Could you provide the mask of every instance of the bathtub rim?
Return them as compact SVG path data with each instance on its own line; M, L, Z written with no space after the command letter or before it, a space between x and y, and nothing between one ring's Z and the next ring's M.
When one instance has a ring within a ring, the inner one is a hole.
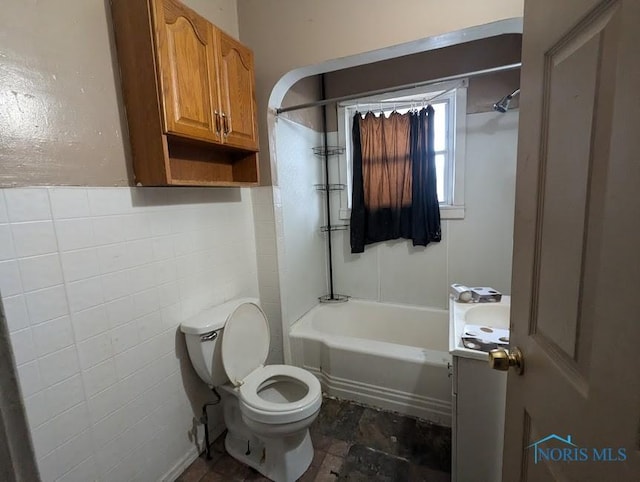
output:
M439 350L395 343L350 336L328 334L316 329L311 326L315 313L325 307L342 305L327 305L319 303L292 324L288 334L289 338L303 338L321 342L332 348L347 349L365 354L376 353L382 353L396 359L412 362L428 363L432 365L447 366L452 362L452 357L446 344ZM419 311L435 312L444 316L448 328L449 315L446 309L394 303L384 303L370 300L350 299L347 303L382 305L402 309L411 309Z

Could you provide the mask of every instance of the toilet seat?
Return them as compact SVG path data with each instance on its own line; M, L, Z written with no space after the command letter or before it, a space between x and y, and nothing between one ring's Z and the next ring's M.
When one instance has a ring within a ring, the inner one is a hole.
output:
M270 341L270 333L268 321L261 308L253 302L247 302L236 307L226 320L222 338L221 355L224 369L231 383L236 387L242 385L244 381L252 372L265 363L268 353Z
M271 365L256 369L245 379L239 390L241 409L244 415L255 421L270 424L277 424L295 422L306 418L315 414L321 405L321 387L317 378L306 370L297 367L285 365ZM271 401L260 395L260 390L275 386L279 383L297 385L305 391L301 397L291 401Z
M268 354L270 337L268 321L259 306L251 302L246 302L236 307L226 321L222 339L222 360L225 371L230 381L238 389L241 413L253 421L268 424L281 424L298 422L316 414L321 404L321 387L316 377L304 369L286 365L277 365L263 366Z

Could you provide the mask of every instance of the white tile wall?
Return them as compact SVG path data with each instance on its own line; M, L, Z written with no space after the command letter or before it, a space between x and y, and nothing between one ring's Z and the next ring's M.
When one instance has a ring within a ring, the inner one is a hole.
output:
M58 253L27 258L20 259L20 271L23 288L25 292L48 288L62 284L63 280L60 262Z
M269 214L266 201L268 188L253 198L263 199L253 211L249 190L89 188L55 188L9 189L0 191L0 287L39 467L44 481L131 480L158 480L197 449L188 434L202 407L190 401L209 396L204 384L191 386L183 380L183 370L192 370L187 359L177 351L179 322L206 307L239 296L258 296L258 287L253 212L266 224L259 227L260 252L273 256L275 240L268 232ZM277 285L269 290L265 311L280 325ZM281 355L281 343L275 343L276 357Z
M48 195L46 190L35 190L19 188L7 191L5 198L10 222L23 222L30 221L47 220L51 219L51 211L49 203Z
M0 227L0 260L7 260L15 258L15 249L10 229L8 224L2 224Z
M11 225L11 229L15 246L16 253L18 257L22 257L35 256L49 253L53 253L57 251L57 244L53 222L49 221L42 221L38 222L27 222L15 223Z

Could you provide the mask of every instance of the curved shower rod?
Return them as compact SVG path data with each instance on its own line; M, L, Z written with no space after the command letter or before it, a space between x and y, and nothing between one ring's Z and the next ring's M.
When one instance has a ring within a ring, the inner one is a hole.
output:
M469 72L438 78L416 83L407 84L390 88L379 89L371 91L320 100L276 109L276 114L325 105L377 95L435 84L450 81L457 80L518 69L523 65L520 61L516 63Z

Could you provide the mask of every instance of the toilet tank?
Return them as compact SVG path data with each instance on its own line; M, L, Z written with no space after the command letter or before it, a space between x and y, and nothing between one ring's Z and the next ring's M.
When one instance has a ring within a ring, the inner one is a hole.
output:
M195 370L202 380L208 385L212 387L217 387L227 382L228 378L224 370L221 355L221 339L224 329L220 329L200 335L196 334L185 334L186 343L191 362Z
M187 320L181 324L181 330L185 335L186 344L192 365L202 380L208 385L214 387L220 386L227 382L228 378L223 366L221 342L224 331L224 326L227 320L239 306L245 303L259 303L257 299L251 298L243 298L230 301L218 306L206 309L197 315Z

